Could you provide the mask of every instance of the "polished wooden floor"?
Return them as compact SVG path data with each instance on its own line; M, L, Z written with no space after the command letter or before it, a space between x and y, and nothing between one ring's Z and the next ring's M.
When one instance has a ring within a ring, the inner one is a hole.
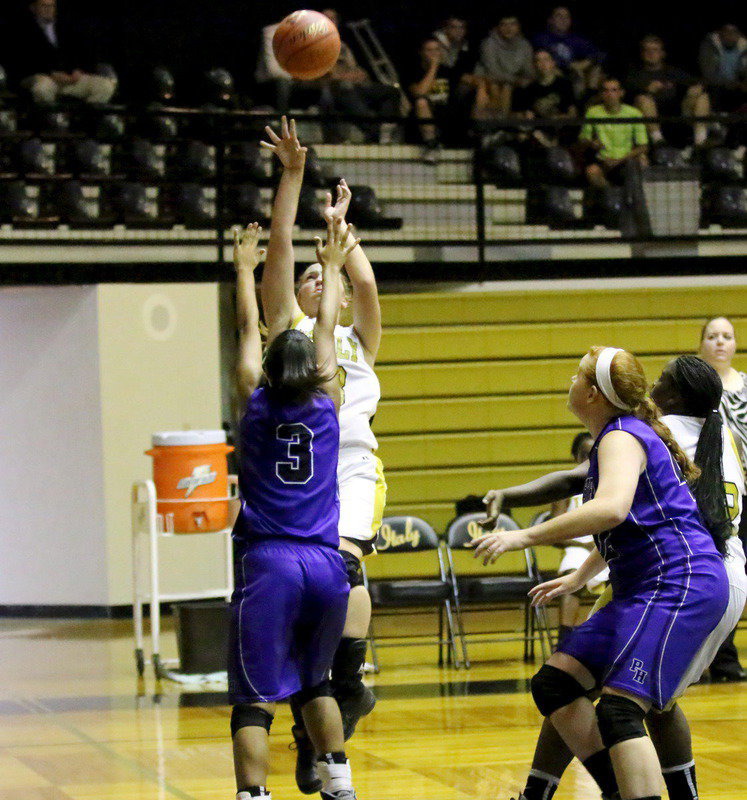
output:
M0 800L232 800L234 793L228 726L229 710L221 691L190 691L167 680L159 687L147 671L144 681L137 681L132 654L131 625L125 622L51 622L37 621L0 621ZM383 670L369 680L380 696L374 714L362 722L348 748L360 800L507 800L519 791L530 760L539 719L525 687L534 667L518 660L519 644L473 647L473 657L493 660L475 664L470 671L436 668L434 647L382 650ZM683 703L692 725L702 799L741 800L747 797L747 684L694 686ZM281 706L271 735L273 772L270 784L275 800L300 799L292 777L294 754L288 749L290 714ZM558 800L589 800L600 797L583 770L572 766L556 796ZM176 653L173 634L166 632L163 649L166 656ZM739 633L737 643L747 657L747 633Z

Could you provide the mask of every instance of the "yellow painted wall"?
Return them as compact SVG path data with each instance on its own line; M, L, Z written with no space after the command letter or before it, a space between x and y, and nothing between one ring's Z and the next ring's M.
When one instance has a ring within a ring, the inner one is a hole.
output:
M384 334L377 369L382 385L382 400L374 424L389 482L387 514L413 513L426 519L441 533L454 514L454 501L467 494L481 494L489 488L511 485L568 465L571 439L581 427L566 407L567 387L580 357L593 344L621 346L640 355L649 379L653 380L672 355L696 351L703 319L716 314L727 314L735 323L738 341L747 342L747 287L720 284L706 287L651 287L598 290L416 293L382 296ZM517 520L525 524L537 509L516 511ZM747 367L747 359L739 356L736 366Z
M182 429L221 428L218 296L216 284L112 285L98 287L98 327L101 373L101 390L109 600L111 606L131 602L130 490L133 480L152 477L151 459L145 455L154 431ZM220 578L220 548L217 538L181 537L184 541L166 543L174 552L164 562L165 587L172 592L216 585L216 576Z

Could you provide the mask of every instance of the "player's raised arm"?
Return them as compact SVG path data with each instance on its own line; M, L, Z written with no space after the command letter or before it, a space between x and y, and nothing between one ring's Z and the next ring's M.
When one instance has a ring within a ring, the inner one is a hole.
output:
M237 290L237 324L239 336L239 354L236 373L237 384L242 401L246 400L257 386L262 374L262 353L259 326L259 317L254 276L254 271L266 252L257 247L262 228L255 222L242 229L236 226L233 231L234 235L233 260L236 272Z
M374 271L361 245L352 249L345 263L345 268L353 288L353 313L354 327L364 347L366 360L372 367L376 359L381 339L382 328L380 304ZM337 185L337 196L333 206L332 195L328 193L324 216L327 221L338 219L344 220L352 195L344 179ZM349 239L350 243L354 238L351 233Z
M294 264L293 231L303 179L307 148L301 146L297 138L295 121L282 116L280 137L267 125L266 130L269 141L261 141L260 145L273 152L281 162L283 170L272 208L272 217L265 269L263 275L261 294L266 323L268 328L268 343L292 324L295 317L301 313L295 298L294 287Z
M323 285L318 312L314 327L314 341L316 349L318 369L328 378L323 388L333 399L338 410L340 403L340 388L337 375L338 367L336 354L334 333L340 306L342 291L340 272L352 250L358 247L360 240L352 239L351 226L347 225L340 219L328 221L327 242L323 245L319 237L315 237L317 258L322 267Z

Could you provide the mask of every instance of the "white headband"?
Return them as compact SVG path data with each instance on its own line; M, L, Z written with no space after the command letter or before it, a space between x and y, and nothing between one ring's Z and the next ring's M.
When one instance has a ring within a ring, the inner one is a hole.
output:
M629 410L629 408L619 397L614 389L610 373L611 363L615 355L623 350L617 348L608 347L603 349L598 357L596 365L596 379L598 386L605 397L610 403L619 409L624 410Z

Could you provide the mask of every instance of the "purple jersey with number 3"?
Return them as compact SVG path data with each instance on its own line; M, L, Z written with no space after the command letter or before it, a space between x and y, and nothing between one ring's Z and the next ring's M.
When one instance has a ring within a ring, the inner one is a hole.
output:
M339 502L337 488L337 467L339 448L339 424L333 401L320 393L304 404L281 406L273 403L265 388L260 387L248 399L246 411L240 425L241 449L240 491L242 500L243 531L247 540L294 539L307 543L338 547Z

